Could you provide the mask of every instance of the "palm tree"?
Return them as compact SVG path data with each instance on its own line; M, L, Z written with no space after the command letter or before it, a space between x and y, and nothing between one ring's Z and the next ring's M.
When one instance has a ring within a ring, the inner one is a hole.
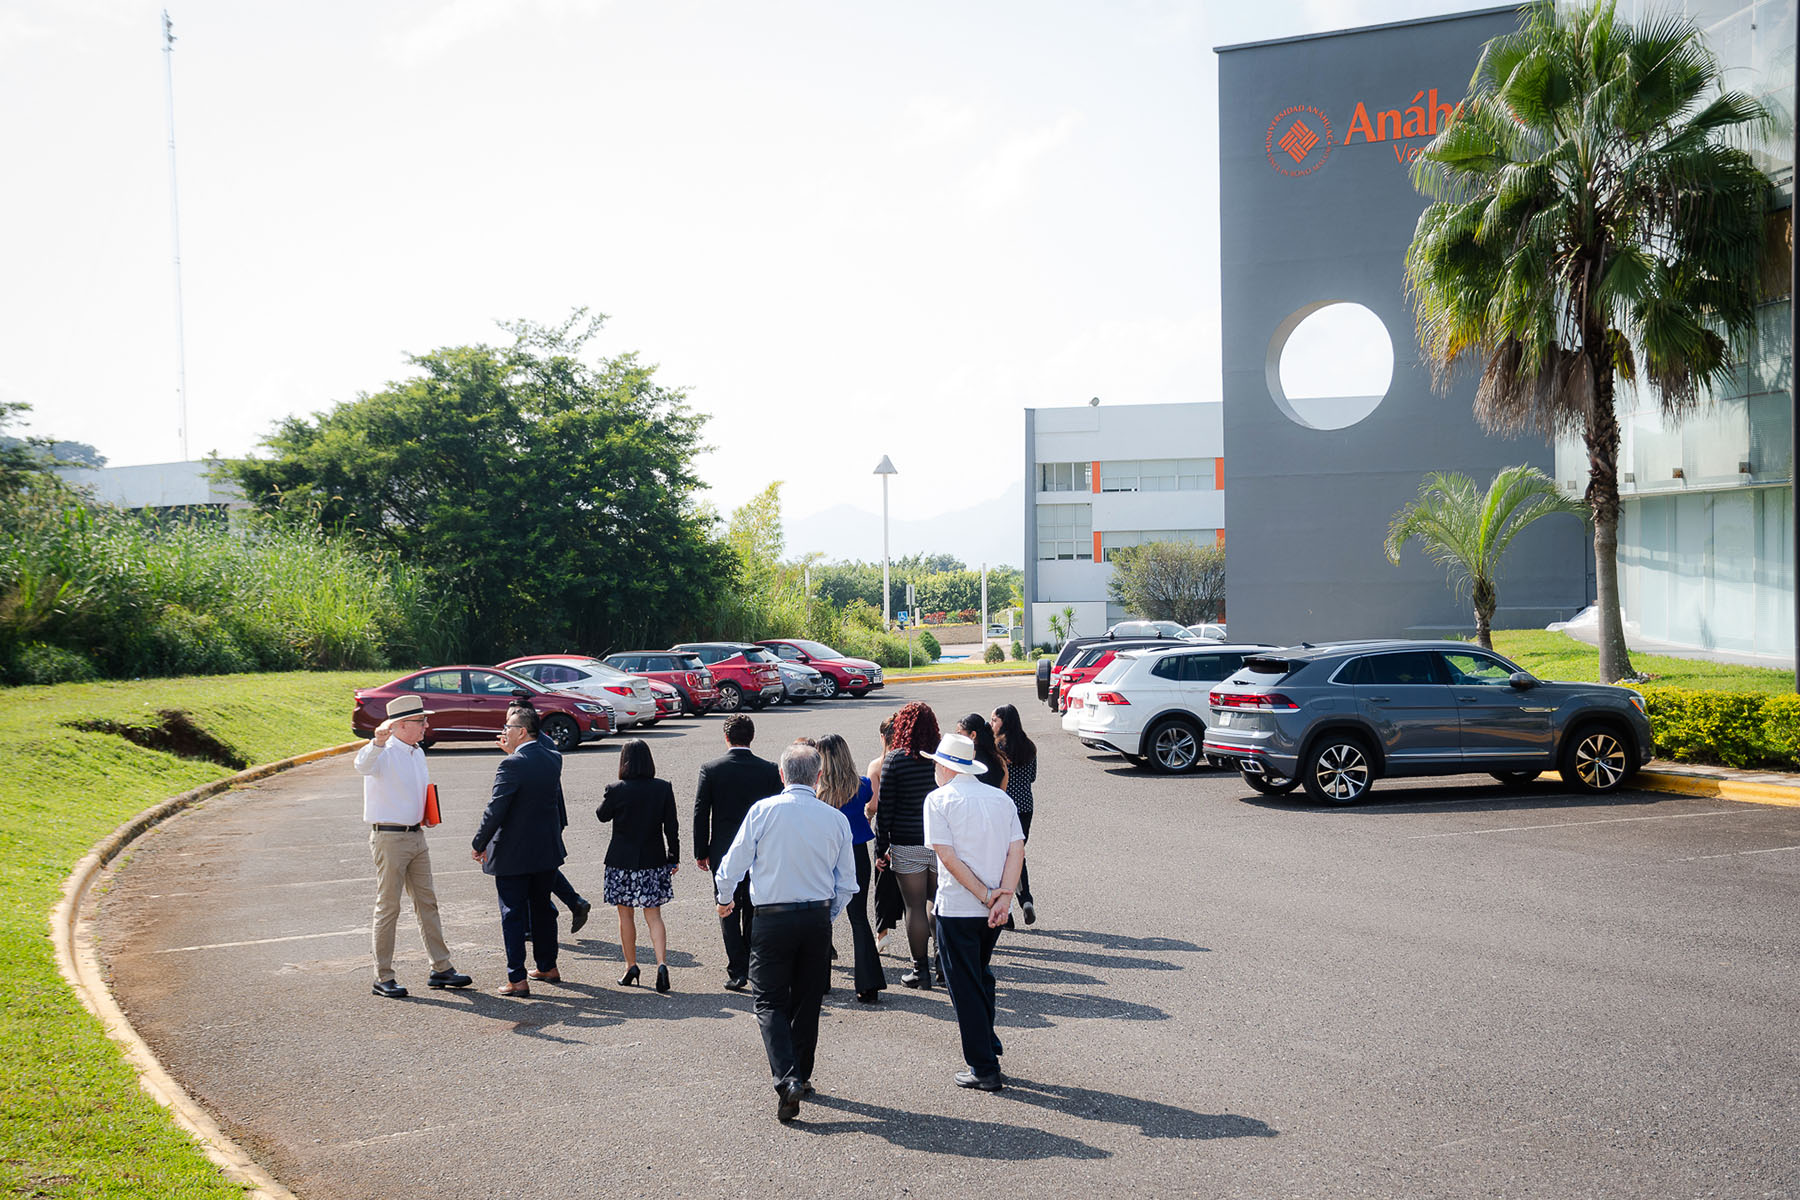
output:
M1593 520L1601 679L1611 683L1631 673L1619 606L1617 564L1619 424L1614 401L1615 377L1645 385L1668 419L1676 419L1731 375L1754 335L1769 183L1747 153L1725 139L1770 126L1767 111L1749 95L1721 89L1719 67L1688 18L1674 17L1635 27L1616 19L1612 2L1571 9L1538 0L1524 12L1519 30L1486 43L1464 102L1414 164L1414 184L1430 198L1405 259L1421 348L1441 389L1464 363L1481 369L1473 410L1487 428L1501 432L1580 433L1588 455L1587 503Z
M1500 471L1482 496L1469 476L1432 472L1421 484L1418 500L1393 514L1385 546L1388 559L1397 566L1405 543L1416 538L1426 553L1448 570L1459 597L1466 591L1474 607L1478 644L1492 651L1491 623L1498 599L1497 585L1500 562L1514 538L1537 519L1559 511L1585 517L1587 506L1560 497L1553 480L1534 467L1518 465Z

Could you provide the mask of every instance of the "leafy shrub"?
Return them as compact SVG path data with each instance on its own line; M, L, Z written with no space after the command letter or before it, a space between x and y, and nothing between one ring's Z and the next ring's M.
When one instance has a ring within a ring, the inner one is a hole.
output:
M992 664L997 664L1005 661L1005 652L998 643L990 643L984 653L984 662Z
M922 630L919 635L918 642L920 650L928 661L937 661L942 655L941 646L936 637L928 630Z
M1786 694L1765 697L1763 707L1764 742L1770 753L1790 762L1800 762L1800 695Z
M1711 762L1733 767L1765 765L1791 765L1800 760L1800 696L1782 695L1775 696L1669 687L1645 687L1643 691L1658 755L1678 761Z
M38 642L33 642L20 648L14 658L8 674L19 683L44 685L68 682L83 682L98 679L99 672L91 661L83 655L60 647Z
M1023 661L1025 658L1025 653L1023 645L1019 640L1015 639L1012 643L1011 649L1013 661Z

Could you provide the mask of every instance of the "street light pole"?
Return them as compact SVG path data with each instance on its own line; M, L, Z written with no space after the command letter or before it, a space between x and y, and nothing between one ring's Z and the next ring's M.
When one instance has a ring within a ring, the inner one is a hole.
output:
M882 477L883 489L883 594L882 598L883 632L887 631L890 621L890 604L891 590L890 573L888 479L898 471L885 454L873 472Z

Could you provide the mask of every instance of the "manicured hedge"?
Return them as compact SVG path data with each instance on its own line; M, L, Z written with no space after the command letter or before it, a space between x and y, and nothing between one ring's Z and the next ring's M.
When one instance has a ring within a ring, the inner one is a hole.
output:
M1764 766L1791 769L1800 763L1800 695L1786 694L1774 695L1649 686L1642 687L1659 757L1680 761L1709 762L1734 767Z

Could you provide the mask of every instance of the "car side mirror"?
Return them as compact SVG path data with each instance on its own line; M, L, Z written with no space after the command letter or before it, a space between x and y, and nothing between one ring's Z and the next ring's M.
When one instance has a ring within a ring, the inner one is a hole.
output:
M1525 690L1536 686L1540 682L1527 671L1516 671L1510 676L1509 683L1516 689Z
M529 701L531 697L531 693L524 689L513 689L511 693L512 697L519 700Z
M810 663L811 659L806 653L802 652L796 655L795 661L803 664Z

